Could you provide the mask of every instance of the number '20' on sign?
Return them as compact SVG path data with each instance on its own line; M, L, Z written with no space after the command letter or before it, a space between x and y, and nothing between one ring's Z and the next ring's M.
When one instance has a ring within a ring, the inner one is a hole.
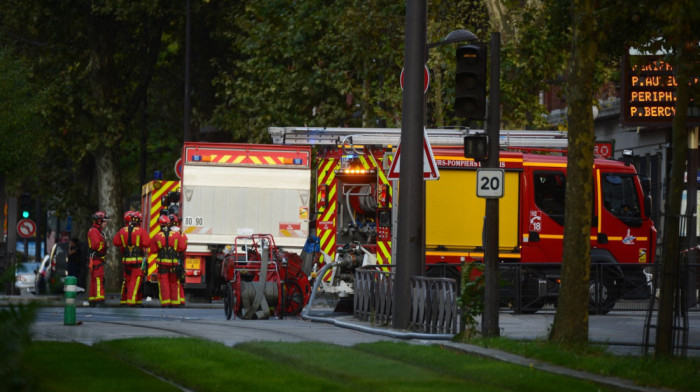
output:
M504 169L495 169L483 168L477 170L477 197L484 198L502 198L504 193Z

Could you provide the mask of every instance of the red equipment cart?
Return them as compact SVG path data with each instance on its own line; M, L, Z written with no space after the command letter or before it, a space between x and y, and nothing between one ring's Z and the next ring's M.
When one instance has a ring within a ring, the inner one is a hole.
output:
M227 320L234 315L246 319L259 318L268 318L271 312L278 317L298 315L309 300L311 288L308 278L301 270L302 260L300 256L277 248L272 234L255 234L248 236L236 236L232 250L224 254L221 273L226 279L224 291L224 308Z

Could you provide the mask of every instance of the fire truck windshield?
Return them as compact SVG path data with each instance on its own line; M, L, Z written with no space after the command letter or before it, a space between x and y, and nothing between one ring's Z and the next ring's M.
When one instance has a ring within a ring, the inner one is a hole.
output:
M562 225L564 224L565 198L565 176L563 172L557 171L538 171L533 174L535 203L540 210L549 216L556 222Z
M611 214L627 223L630 218L637 219L641 218L639 198L635 184L635 176L630 174L607 174L603 177L602 186L603 205Z

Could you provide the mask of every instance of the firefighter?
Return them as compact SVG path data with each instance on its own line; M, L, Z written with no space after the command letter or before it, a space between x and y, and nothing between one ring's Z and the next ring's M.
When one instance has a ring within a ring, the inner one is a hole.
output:
M178 250L177 248L179 262L177 267L176 267L178 295L178 306L184 307L185 303L185 297L184 288L185 278L184 263L185 257L184 252L187 247L187 237L184 233L180 231L180 220L177 214L169 214L171 235L174 237L178 237ZM175 303L171 304L175 306Z
M179 235L172 235L170 228L170 220L167 215L161 215L158 220L161 231L151 240L150 249L151 253L157 254L156 259L158 277L158 281L160 301L162 307L170 307L179 305L179 280L177 276L177 268L179 265L179 257L178 253L186 249L182 247Z
M101 210L93 214L93 224L88 233L88 246L90 250L89 272L89 280L90 284L88 298L90 307L100 306L104 306L105 301L104 270L105 256L108 248L104 233L104 229L109 218L106 213Z
M113 244L120 249L122 257L123 277L121 304L131 306L141 305L141 301L138 297L138 292L141 285L142 278L141 271L142 258L147 251L150 244L150 238L147 232L134 222L135 211L127 211L124 215L124 220L125 226L118 231L113 240Z

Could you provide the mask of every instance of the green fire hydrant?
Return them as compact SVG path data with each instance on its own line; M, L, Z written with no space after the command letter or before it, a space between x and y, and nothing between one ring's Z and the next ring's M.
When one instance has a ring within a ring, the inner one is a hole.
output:
M77 278L72 276L65 277L64 284L65 303L64 312L64 325L76 325L76 296Z

